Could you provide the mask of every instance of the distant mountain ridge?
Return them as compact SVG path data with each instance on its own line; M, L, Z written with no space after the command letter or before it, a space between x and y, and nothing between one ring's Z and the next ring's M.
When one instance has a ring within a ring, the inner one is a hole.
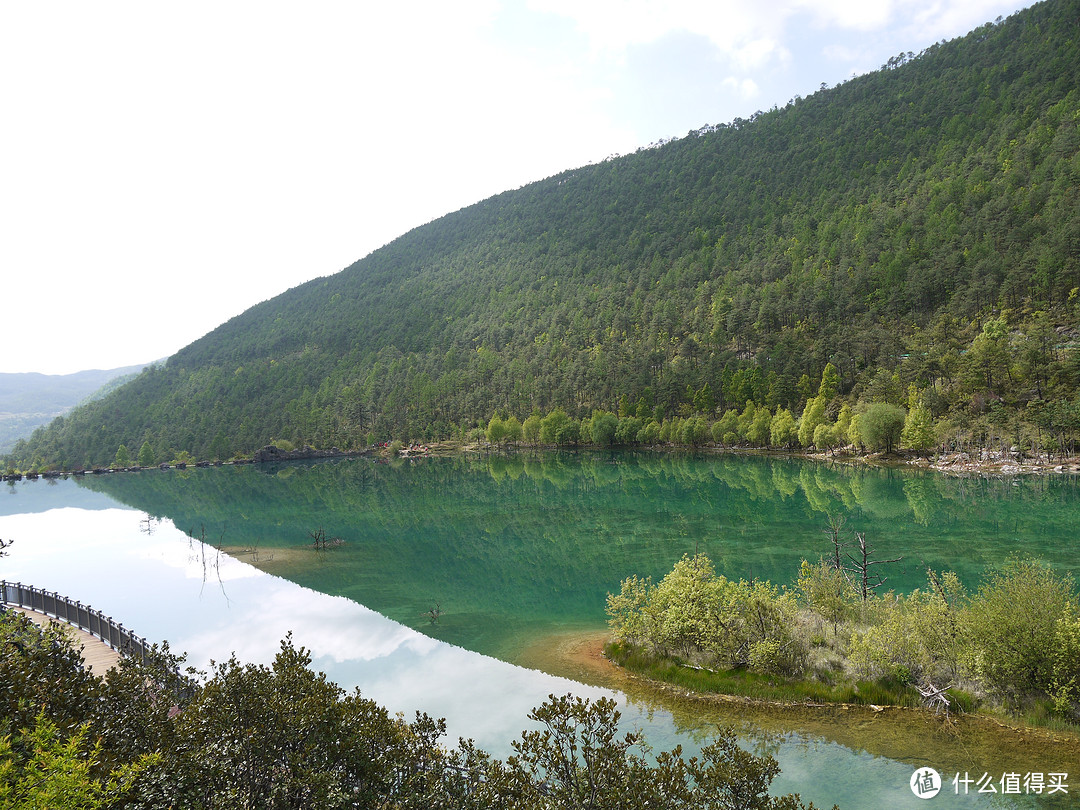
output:
M0 373L0 453L9 451L18 439L30 436L34 429L86 402L103 396L141 371L147 363L107 370L86 370L64 375L52 375L33 372L21 373Z
M81 408L14 449L12 459L22 466L108 464L122 443L133 454L145 444L159 461L186 451L199 458L227 458L278 440L346 448L388 438L427 439L465 435L497 413L519 419L560 408L578 422L598 409L662 425L677 419L719 420L725 412L747 406L799 415L817 391L831 394L822 418L831 422L842 406L925 404L935 435L959 442L1062 443L1080 427L1080 356L1075 350L1080 300L1080 1L1044 2L952 41L891 59L881 70L771 110L500 194L411 231L333 276L316 279L243 312L102 400ZM751 439L744 424L731 423L711 435L769 444L768 424ZM837 372L836 384L818 385L829 363Z

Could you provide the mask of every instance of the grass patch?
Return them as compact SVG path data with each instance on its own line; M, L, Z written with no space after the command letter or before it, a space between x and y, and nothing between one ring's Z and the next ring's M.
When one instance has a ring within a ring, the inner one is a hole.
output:
M1054 711L1052 701L1045 699L1035 700L1033 705L1026 709L1023 713L1023 721L1030 725L1045 728L1051 731L1063 732L1080 733L1080 724L1069 719Z
M670 684L693 692L730 695L771 702L796 703L844 703L870 705L921 706L918 694L909 686L888 678L850 682L831 683L807 678L791 678L739 669L729 670L706 670L695 668L677 660L653 656L639 649L615 642L605 645L605 652L611 660L630 671L652 680Z

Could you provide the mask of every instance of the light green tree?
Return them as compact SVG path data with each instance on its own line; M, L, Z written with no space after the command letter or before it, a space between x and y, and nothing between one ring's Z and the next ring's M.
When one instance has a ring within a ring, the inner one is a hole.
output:
M523 435L523 428L522 423L518 420L516 416L510 415L504 422L504 439L508 442L521 442Z
M545 444L554 444L559 445L576 444L580 438L580 423L576 420L570 418L562 408L555 408L540 420L540 441Z
M621 445L631 445L638 442L638 437L643 425L642 421L635 416L627 416L619 419L618 425L615 438L616 442Z
M905 420L905 414L902 408L885 403L873 403L859 416L858 429L863 443L871 450L891 452L899 445Z
M506 435L505 424L498 414L494 414L491 418L486 430L486 437L488 442L494 444L498 444L504 441Z
M151 466L154 462L154 456L152 448L149 441L145 441L140 449L137 460L138 464L143 467Z
M619 421L615 415L605 411L594 410L588 424L589 437L593 443L602 447L609 447L614 443Z
M632 576L622 581L619 595L608 593L606 604L606 610L608 617L608 624L616 641L636 645L645 645L655 619L648 612L653 585L651 579Z
M126 468L131 466L131 459L129 451L125 444L121 444L118 448L112 466L116 468Z
M686 419L681 428L679 439L681 443L693 447L697 447L706 444L710 437L710 427L703 417L697 416Z
M1075 718L1077 713L1074 705L1080 701L1080 613L1074 605L1069 605L1056 624L1050 693L1055 710L1063 716Z
M839 624L854 614L857 598L856 590L842 570L824 560L820 560L816 565L803 560L800 567L797 586L807 606L820 615L823 620L833 625L834 637L837 633Z
M815 428L813 440L813 445L820 450L830 450L839 443L837 439L837 432L834 425L830 425L824 421Z
M775 447L790 447L798 441L798 426L791 411L786 408L779 408L773 418L770 427L770 437L771 445Z
M541 417L539 413L534 412L528 417L527 417L522 425L522 435L523 441L529 444L536 444L540 442L541 422Z
M847 437L848 443L858 448L864 447L862 435L859 424L860 420L860 415L856 413L851 415L850 422L847 432Z
M767 407L761 406L757 410L751 423L747 436L748 441L753 445L759 447L766 447L770 444L772 423L773 419L772 415Z
M748 440L748 436L752 423L757 411L757 405L751 400L747 400L743 411L738 415L736 423L736 432L741 440Z
M638 432L637 441L642 444L649 445L655 445L660 442L661 426L655 419L651 419L644 424Z
M839 391L840 379L839 374L835 366L830 361L824 368L820 385L818 391L818 398L823 400L827 404L836 396Z
M920 451L926 450L934 446L937 441L933 418L929 409L925 406L922 395L913 386L909 393L909 408L901 434L901 443L904 448Z
M711 434L714 442L718 444L728 444L732 443L728 437L730 436L737 440L737 433L739 413L733 409L729 409L722 414L721 418L714 423L711 428Z
M814 444L814 437L817 426L826 422L825 411L825 400L820 397L815 397L808 400L799 423L798 439L801 446L808 447Z
M840 443L844 444L851 443L849 433L853 416L851 406L845 401L841 407L837 416L836 427L837 435Z

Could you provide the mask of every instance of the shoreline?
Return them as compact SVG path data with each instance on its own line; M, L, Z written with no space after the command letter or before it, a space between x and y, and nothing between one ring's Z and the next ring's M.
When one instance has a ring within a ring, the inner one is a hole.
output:
M603 448L595 445L577 445L565 447L554 445L493 445L486 443L463 444L455 441L441 441L403 449L395 458L408 459L473 455L489 455L571 450L627 450L674 454L691 452L799 459L845 466L910 467L927 470L954 477L1001 477L1021 475L1080 475L1080 455L1045 461L1009 451L980 450L975 457L967 452L935 453L932 457L901 450L888 455L880 453L860 454L843 449L834 452L800 451L785 449L726 447L711 445L695 447L676 445L657 445ZM391 458L385 447L370 447L359 450L318 450L309 446L294 451L282 451L268 445L248 457L227 460L183 462L150 466L107 467L0 474L0 481L11 481L64 478L74 476L109 474L251 464L278 464L298 461L368 457L384 460Z
M951 713L948 718L923 707L864 704L768 700L723 693L697 692L630 671L609 659L602 650L610 637L609 632L593 631L562 631L535 642L521 657L521 665L535 668L538 663L546 664L544 671L624 693L632 703L657 704L679 716L691 717L718 714L727 722L747 723L777 732L795 731L818 734L843 745L875 749L887 756L898 757L928 740L951 746L963 737L966 751L1013 751L1028 758L1045 761L1048 750L1080 759L1080 734L1049 729L986 714Z

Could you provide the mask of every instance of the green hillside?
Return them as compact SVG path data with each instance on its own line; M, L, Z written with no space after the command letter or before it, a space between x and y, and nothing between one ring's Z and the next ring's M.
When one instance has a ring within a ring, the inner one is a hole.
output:
M144 368L144 364L108 370L87 370L65 375L48 375L37 373L0 373L0 453L10 450L18 439L30 435L35 428L47 424L57 416L62 415L81 402L99 398L133 377Z
M108 464L122 443L134 453L148 442L157 461L185 451L204 459L249 452L275 438L346 448L374 440L447 438L486 424L494 412L519 419L560 406L576 421L598 409L668 425L667 438L682 436L672 419L698 418L708 438L768 443L768 429L754 440L741 425L709 429L730 408L801 414L831 362L839 377L821 389L825 424L833 424L845 402L855 414L874 402L925 409L937 441L989 443L998 439L1063 448L1073 440L1080 357L1074 350L1080 269L1080 2L1044 2L959 39L891 59L881 70L775 109L509 191L411 231L334 276L311 281L239 315L103 400L83 407L17 446L9 460L17 466Z

